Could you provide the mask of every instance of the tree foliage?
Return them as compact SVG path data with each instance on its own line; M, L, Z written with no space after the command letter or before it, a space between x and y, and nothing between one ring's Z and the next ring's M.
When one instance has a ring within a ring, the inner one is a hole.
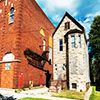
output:
M90 54L89 52L90 60L90 68L91 66L90 70L91 68L91 73L94 78L95 76L97 80L98 79L100 78L100 16L96 16L98 17L95 17L92 24L91 25L91 29L89 33L89 42Z

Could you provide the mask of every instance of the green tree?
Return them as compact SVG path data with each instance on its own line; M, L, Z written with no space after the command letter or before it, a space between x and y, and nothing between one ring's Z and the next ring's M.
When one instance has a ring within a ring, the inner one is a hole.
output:
M92 24L91 25L91 29L89 33L89 42L90 54L89 52L90 60L90 66L91 72L90 70L92 78L93 79L97 78L96 79L97 81L100 80L100 16L96 16L98 17L95 17Z

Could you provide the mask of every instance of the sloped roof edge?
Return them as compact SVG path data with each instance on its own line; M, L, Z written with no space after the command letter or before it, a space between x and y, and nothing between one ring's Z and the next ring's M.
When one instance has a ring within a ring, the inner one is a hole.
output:
M55 27L53 23L52 23L48 17L44 12L36 1L37 0L35 0L33 1L42 13L47 19L51 24L55 30Z

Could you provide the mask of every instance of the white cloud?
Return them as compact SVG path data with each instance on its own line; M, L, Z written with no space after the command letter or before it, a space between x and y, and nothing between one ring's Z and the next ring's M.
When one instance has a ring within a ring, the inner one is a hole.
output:
M98 7L100 0L94 1L99 3L98 4L98 5L92 7L92 9L87 9L90 7L91 7L94 2L92 2L92 4L88 2L90 0L84 1L86 0L36 0L48 17L49 16L52 20L52 21L55 25L55 26L59 23L66 11L70 13L68 14L70 14L75 18L80 19L80 24L81 24L85 27L86 31L86 33L88 33L90 29L90 26L93 20L93 17L97 17L95 16L100 15L100 11L98 11L99 9L98 10L99 6ZM84 13L81 12L84 10ZM85 4L87 5L84 5ZM89 12L91 13L88 13Z
M36 0L39 4L39 2L43 2L41 3L45 6L42 8L48 9L46 10L50 13L53 12L51 13L57 12L57 9L62 9L68 11L70 11L72 13L76 12L76 8L77 8L79 4L79 0Z
M77 15L79 13L77 11L72 14L73 17Z
M78 14L77 10L76 10L79 5L80 1L81 0L36 0L36 1L41 7L48 17L49 16L52 20L54 22L59 23L62 18L67 10L67 12L68 12L74 17Z
M100 12L94 12L96 13L91 13L86 15L86 17L95 17L99 15L100 15Z
M48 0L47 3L48 7L52 9L52 8L56 9L54 8L66 9L70 9L71 8L73 10L76 8L77 4L78 3L74 3L78 0L68 0L70 1L64 0Z
M52 16L52 20L56 22L60 22L61 18L61 16L57 14L57 16L56 14L53 18Z
M90 22L90 19L88 18L83 22L86 23Z

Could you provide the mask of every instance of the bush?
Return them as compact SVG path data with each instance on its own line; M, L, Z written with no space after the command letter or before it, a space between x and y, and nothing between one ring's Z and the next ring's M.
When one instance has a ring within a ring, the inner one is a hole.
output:
M18 93L22 92L24 90L22 89L15 89L15 92Z
M8 96L4 96L0 94L0 100L18 100L15 98L12 97L14 96L6 97Z

